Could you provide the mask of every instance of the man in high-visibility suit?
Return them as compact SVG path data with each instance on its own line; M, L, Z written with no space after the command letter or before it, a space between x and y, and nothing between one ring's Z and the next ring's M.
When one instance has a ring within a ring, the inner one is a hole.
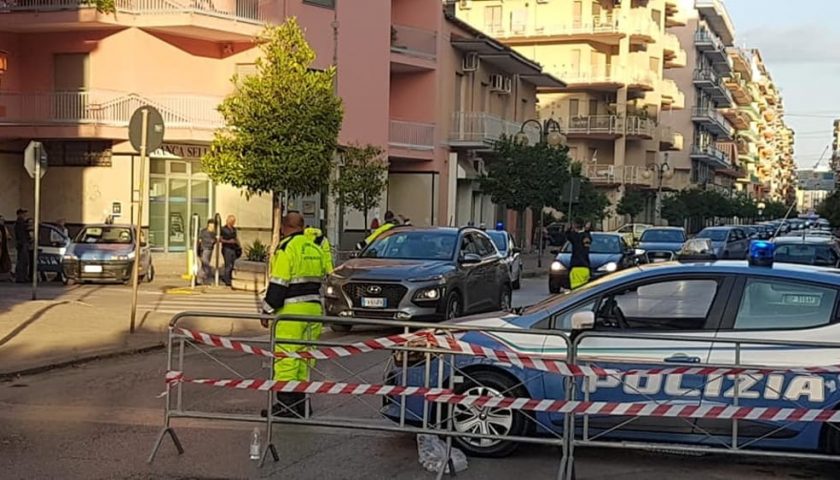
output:
M334 267L330 242L324 234L321 229L313 227L307 227L303 233L317 246L321 249L326 272L328 274L332 272Z
M372 243L375 239L383 233L395 227L399 221L392 211L386 211L384 218L384 223L376 229L367 237L363 241L358 243L355 247L359 250L362 250Z
M263 309L266 313L280 315L320 316L323 314L320 291L322 282L327 272L322 249L316 245L304 233L304 219L299 213L289 212L283 220L283 239L271 259L270 272L270 281L263 303ZM321 336L322 323L303 322L280 320L277 324L274 334L277 339L316 340ZM282 358L274 361L274 381L308 381L311 362L292 358ZM274 416L303 416L305 411L305 395L301 393L283 393L277 392L277 402L271 411ZM303 351L307 346L277 343L274 351L283 352Z

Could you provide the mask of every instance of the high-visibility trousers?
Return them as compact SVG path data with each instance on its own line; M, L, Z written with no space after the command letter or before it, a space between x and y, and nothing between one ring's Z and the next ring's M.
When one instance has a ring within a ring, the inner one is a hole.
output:
M587 267L573 267L570 271L569 275L570 277L570 289L573 290L582 286L589 282L590 278L590 269Z
M289 339L315 341L320 338L323 324L319 323L281 320L276 323L275 338L279 340L275 345L275 352L295 352L312 348L308 346L279 343L283 339ZM314 360L305 360L293 358L274 359L274 381L307 381L309 377L309 370L314 364ZM320 303L310 302L301 302L299 303L290 303L283 306L279 314L280 315L323 316L323 310Z

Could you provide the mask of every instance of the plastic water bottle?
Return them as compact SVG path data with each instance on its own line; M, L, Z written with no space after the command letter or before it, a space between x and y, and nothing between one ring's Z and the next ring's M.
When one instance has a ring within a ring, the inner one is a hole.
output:
M250 446L249 451L249 455L251 460L259 460L261 451L261 436L258 428L256 426L252 432Z

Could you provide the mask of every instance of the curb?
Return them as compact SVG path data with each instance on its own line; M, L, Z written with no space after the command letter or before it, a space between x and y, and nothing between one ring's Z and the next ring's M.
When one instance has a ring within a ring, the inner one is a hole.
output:
M166 343L162 341L158 341L151 344L123 349L117 349L110 351L106 351L99 353L83 354L75 358L68 360L63 360L48 364L25 368L20 370L5 372L0 372L0 381L4 381L26 375L32 375L42 373L53 370L76 366L94 361L151 352L165 348Z

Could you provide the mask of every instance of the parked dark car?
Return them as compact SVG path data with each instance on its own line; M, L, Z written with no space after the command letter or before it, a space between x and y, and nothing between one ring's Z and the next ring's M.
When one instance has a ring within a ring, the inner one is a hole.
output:
M745 259L748 253L750 240L745 231L740 227L726 226L720 227L709 227L704 229L696 235L696 238L707 238L711 240L714 250L715 256L719 259Z
M565 233L567 229L567 224L558 222L550 223L546 228L548 233L549 241L549 245L555 247L561 247L565 245L566 241L566 237Z
M135 253L134 228L128 225L100 224L102 225L89 225L82 228L68 248L63 260L64 275L68 283L95 281L111 281L127 283L131 280L134 261L139 260L139 277L150 283L154 279L155 273L149 246L141 237L140 254Z
M589 258L592 281L609 274L638 264L640 259L635 250L628 245L621 234L613 233L593 232ZM569 272L571 261L571 244L567 243L561 251L557 253L555 259L550 268L549 279L549 292L558 293L563 289L570 288Z
M60 277L62 270L62 260L68 247L71 242L70 238L64 233L60 227L49 223L41 223L39 231L38 268L39 273L48 274L54 274ZM14 228L8 228L7 233L9 254L11 262L11 277L14 278L16 273L17 254L16 243L14 236Z
M642 233L636 253L644 256L649 263L657 263L672 260L676 257L676 253L681 249L687 238L685 229L677 227L654 227L646 230Z
M386 232L377 238L354 258L342 264L328 277L325 288L326 312L331 316L375 318L404 320L417 319L446 320L469 314L509 309L511 304L512 284L508 267L487 233L475 228L420 227L404 227ZM351 326L335 324L332 328L341 331L348 331Z
M497 248L509 270L513 290L517 290L521 288L522 267L521 250L514 245L513 239L509 232L501 230L486 231Z
M840 268L840 247L833 236L810 236L793 235L780 237L774 240L775 247L774 262L779 263L789 263Z

